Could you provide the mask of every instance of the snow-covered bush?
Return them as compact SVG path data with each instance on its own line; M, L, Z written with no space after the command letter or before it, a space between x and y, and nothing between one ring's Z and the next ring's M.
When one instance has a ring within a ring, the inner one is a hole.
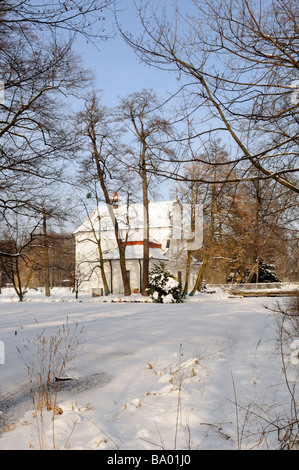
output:
M164 263L160 261L160 264L154 266L152 270L149 272L148 293L156 303L179 303L183 302L184 294L183 294L180 282L168 271Z
M265 262L263 260L259 260L258 283L268 283L281 282L281 281L276 274L275 270L275 266ZM256 274L254 274L251 280L251 283L256 283Z

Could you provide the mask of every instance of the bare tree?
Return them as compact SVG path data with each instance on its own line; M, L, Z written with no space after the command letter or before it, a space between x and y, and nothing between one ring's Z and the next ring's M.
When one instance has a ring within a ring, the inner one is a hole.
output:
M113 193L109 193L109 188L107 182L107 177L113 174L118 174L117 167L118 160L115 158L118 152L112 139L113 133L111 129L108 125L107 116L107 111L100 103L95 93L85 102L85 110L78 114L78 121L82 127L82 131L87 140L87 145L90 149L90 155L85 163L94 167L111 220L113 225L117 246L119 251L120 267L124 291L125 296L131 295L130 283L126 267L125 250L126 247L120 227L111 202Z
M158 113L159 103L157 97L152 90L141 90L143 91L134 93L122 99L117 113L120 121L125 125L127 129L134 138L131 147L128 151L129 157L128 167L140 176L142 188L142 196L144 216L143 217L143 254L142 283L141 292L145 297L147 294L149 267L149 202L150 180L153 178L156 168L160 166L164 156L172 153L171 147L167 144L167 140L172 130L170 123L163 117L160 108Z
M0 101L0 200L1 218L10 217L12 212L31 215L35 210L35 201L33 193L37 188L58 181L65 169L65 159L75 154L77 145L70 130L69 112L71 105L69 97L79 97L81 89L86 89L90 76L83 68L79 58L72 50L73 42L78 35L82 35L87 39L100 40L107 36L103 29L105 21L103 12L113 1L99 0L76 2L69 0L63 2L43 0L37 2L30 0L3 0L0 4L0 54L1 84L4 89L5 98Z
M299 190L296 174L298 170L298 119L299 115L298 84L298 2L281 0L265 2L248 0L233 0L221 1L195 0L171 8L157 2L140 3L138 11L142 31L139 37L122 32L127 41L146 64L177 73L178 78L185 93L190 92L186 113L197 117L195 137L203 139L221 134L232 143L235 156L231 159L237 163L248 162L250 166L258 170L260 179L272 179L298 194Z
M83 0L76 2L71 0L57 1L41 0L37 3L32 0L2 0L0 5L1 27L1 32L6 31L11 31L17 29L22 30L24 34L29 27L39 31L56 35L59 33L68 34L72 36L81 34L88 40L106 39L108 34L105 24L105 11L114 4L114 0Z
M45 294L48 298L50 295L50 279L49 258L49 244L47 226L47 217L45 208L43 206L42 211L42 216L43 238L44 258L45 280Z
M6 222L5 227L2 225L0 248L0 270L1 272L13 287L20 301L24 301L23 300L30 277L30 273L24 285L22 273L22 265L26 264L28 260L27 255L29 249L32 243L36 238L35 231L37 227L35 225L29 234L19 216L16 216L13 226L12 224Z
M67 108L63 103L69 93L79 92L80 88L87 83L88 77L81 67L78 58L72 53L70 44L59 46L53 43L46 46L36 37L31 33L33 45L18 35L5 45L0 54L2 78L5 83L5 101L0 104L1 111L0 126L0 204L3 216L11 211L24 210L29 211L34 201L29 189L48 184L59 180L65 168L65 158L73 155L77 148L69 130Z
M95 201L96 208L91 215L97 215L94 217L90 216L86 202L82 198L80 199L88 218L91 236L88 234L86 238L80 240L82 243L88 241L97 245L97 262L93 264L92 271L99 267L101 274L103 285L103 291L106 296L110 294L110 290L107 279L104 262L102 243L102 236L100 228L101 226L101 215L99 211L99 205L101 201L98 192L98 178L89 159L83 162L83 167L82 176L79 180L80 184L84 184L88 190L87 199ZM91 260L82 260L81 263L88 263L91 268ZM78 271L79 272L80 270L79 266L76 266ZM90 278L90 271L88 275Z
M235 196L236 191L233 184L215 183L219 180L225 180L229 174L233 173L233 166L229 160L229 155L225 146L218 140L211 141L202 154L198 155L198 161L185 167L186 181L178 186L178 195L181 200L190 203L191 207L199 204L203 204L204 224L204 237L203 235L204 246L196 253L188 252L186 270L188 274L190 266L191 256L195 256L201 259L201 265L199 269L195 283L191 291L190 295L194 295L196 291L201 289L207 267L213 256L217 255L219 261L225 257L222 240L226 231L227 221L234 206ZM214 184L207 185L200 182L200 176L211 179ZM188 277L186 274L186 282L184 290L187 294L188 288ZM197 181L189 181L190 174L194 180L198 177ZM191 221L194 225L199 222L194 219ZM211 161L217 163L217 165L210 165Z

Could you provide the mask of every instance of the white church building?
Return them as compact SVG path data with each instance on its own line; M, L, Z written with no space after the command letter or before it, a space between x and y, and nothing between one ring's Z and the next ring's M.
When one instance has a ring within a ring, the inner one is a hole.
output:
M76 280L79 292L89 292L95 295L104 295L104 289L100 267L100 254L99 245L101 248L106 278L111 294L123 294L123 288L119 260L119 252L115 236L114 221L111 215L111 206L113 210L113 216L117 220L122 239L125 244L126 267L128 274L132 293L139 293L141 289L143 254L144 224L144 208L142 203L126 204L119 204L117 193L113 199L110 208L105 204L99 205L81 226L74 231L76 256ZM162 261L166 264L171 273L183 282L185 273L187 256L187 249L199 249L202 243L201 214L201 207L198 212L197 217L199 228L194 246L188 242L188 233L190 241L190 210L176 201L149 202L149 230L150 234L149 243L150 269L156 264ZM192 257L190 277L190 285L195 282L200 263Z

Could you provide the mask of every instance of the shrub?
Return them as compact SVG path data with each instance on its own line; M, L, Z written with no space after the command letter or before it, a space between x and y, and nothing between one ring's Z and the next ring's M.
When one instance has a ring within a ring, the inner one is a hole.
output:
M258 282L261 283L268 283L281 282L281 281L276 274L275 270L275 266L267 263L262 260L259 261ZM256 274L254 274L250 282L252 283L256 283Z
M156 303L179 303L183 302L184 296L180 282L168 271L164 263L160 262L159 264L154 266L152 270L149 273L148 293Z

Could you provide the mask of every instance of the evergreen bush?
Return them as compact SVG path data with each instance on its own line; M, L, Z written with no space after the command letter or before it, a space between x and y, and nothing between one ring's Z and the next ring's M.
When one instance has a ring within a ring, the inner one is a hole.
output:
M147 292L152 298L155 302L160 303L179 303L183 302L184 296L180 282L167 270L165 263L161 262L159 264L155 265L149 273L149 279Z
M267 263L260 259L259 263L258 282L263 283L268 283L281 282L281 281L278 277L275 272L275 266ZM256 282L256 274L254 274L251 280L252 284Z

